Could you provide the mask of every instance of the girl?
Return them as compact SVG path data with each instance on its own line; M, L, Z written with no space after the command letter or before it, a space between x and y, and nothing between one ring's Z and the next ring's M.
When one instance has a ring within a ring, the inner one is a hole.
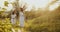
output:
M24 10L26 9L26 5L24 5L21 9L20 7L19 16L19 20L20 24L21 32L23 32L24 26L25 17L24 14ZM18 31L19 31L19 30L18 29Z
M16 14L14 10L11 15L11 23L14 25L16 22Z
M24 27L24 17L23 8L20 8L21 12L20 10L19 15L20 27Z

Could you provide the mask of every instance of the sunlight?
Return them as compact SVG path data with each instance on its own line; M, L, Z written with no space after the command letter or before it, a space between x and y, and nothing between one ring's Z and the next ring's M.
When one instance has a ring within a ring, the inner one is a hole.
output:
M56 4L50 6L49 9L51 11L57 8L59 6L56 2Z
M9 11L14 8L12 6L10 3L7 8L7 11Z
M1 1L3 0L0 0L0 7L1 7L5 6L3 5L4 1L5 0Z
M28 5L32 7L33 6L35 6L37 8L41 7L39 8L45 8L46 6L47 4L48 6L49 1L47 0L24 0L26 1L23 0L21 1L28 3L26 4L30 4ZM31 9L30 7L29 9Z
M25 3L25 2L29 5L27 10L31 10L32 8L30 7L35 6L36 9L41 8L44 10L46 9L44 8L48 7L46 6L50 4L49 3L53 2L54 1L56 0L24 0L26 1L22 0L21 1L21 3ZM53 10L58 7L58 5L60 4L56 3L52 5L50 5L49 9L49 10Z
M55 0L19 0L19 5L24 5L26 2L28 4L27 8L28 7L26 10L30 11L32 8L33 5L36 9L41 8L43 9L47 7L47 5L53 1ZM10 3L16 1L14 0L0 0L0 7L6 7L3 5L4 1L8 1ZM50 5L49 10L53 10L60 5L57 4L59 3L54 3L56 4ZM12 5L9 4L8 8L6 9L9 10L14 9L13 8ZM12 9L10 9L10 8L11 8Z
M60 1L58 1L55 3L56 4L50 5L49 9L50 11L54 10L60 6Z

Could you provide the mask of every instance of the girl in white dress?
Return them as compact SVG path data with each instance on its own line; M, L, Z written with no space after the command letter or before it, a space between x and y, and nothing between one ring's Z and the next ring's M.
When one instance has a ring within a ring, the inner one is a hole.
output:
M15 32L14 27L16 23L16 14L14 10L11 15L11 18L12 28L11 28L13 32Z
M13 11L11 15L11 23L14 25L16 22L16 15L14 11Z
M21 11L19 13L19 17L20 27L24 27L24 14L22 9L21 7Z

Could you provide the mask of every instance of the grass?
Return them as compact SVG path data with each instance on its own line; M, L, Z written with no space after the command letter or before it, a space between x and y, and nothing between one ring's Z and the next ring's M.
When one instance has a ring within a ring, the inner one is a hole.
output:
M28 20L28 24L27 25L26 30L32 32L43 32L41 31L48 32L60 32L60 12L58 11L54 11L50 12L50 13L36 18L31 20Z

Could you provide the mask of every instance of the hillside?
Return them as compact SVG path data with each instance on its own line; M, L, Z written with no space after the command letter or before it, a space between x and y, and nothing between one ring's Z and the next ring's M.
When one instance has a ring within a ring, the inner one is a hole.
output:
M60 32L60 6L59 8L43 16L41 16L30 21L28 27L27 25L26 30L30 31L31 32Z

